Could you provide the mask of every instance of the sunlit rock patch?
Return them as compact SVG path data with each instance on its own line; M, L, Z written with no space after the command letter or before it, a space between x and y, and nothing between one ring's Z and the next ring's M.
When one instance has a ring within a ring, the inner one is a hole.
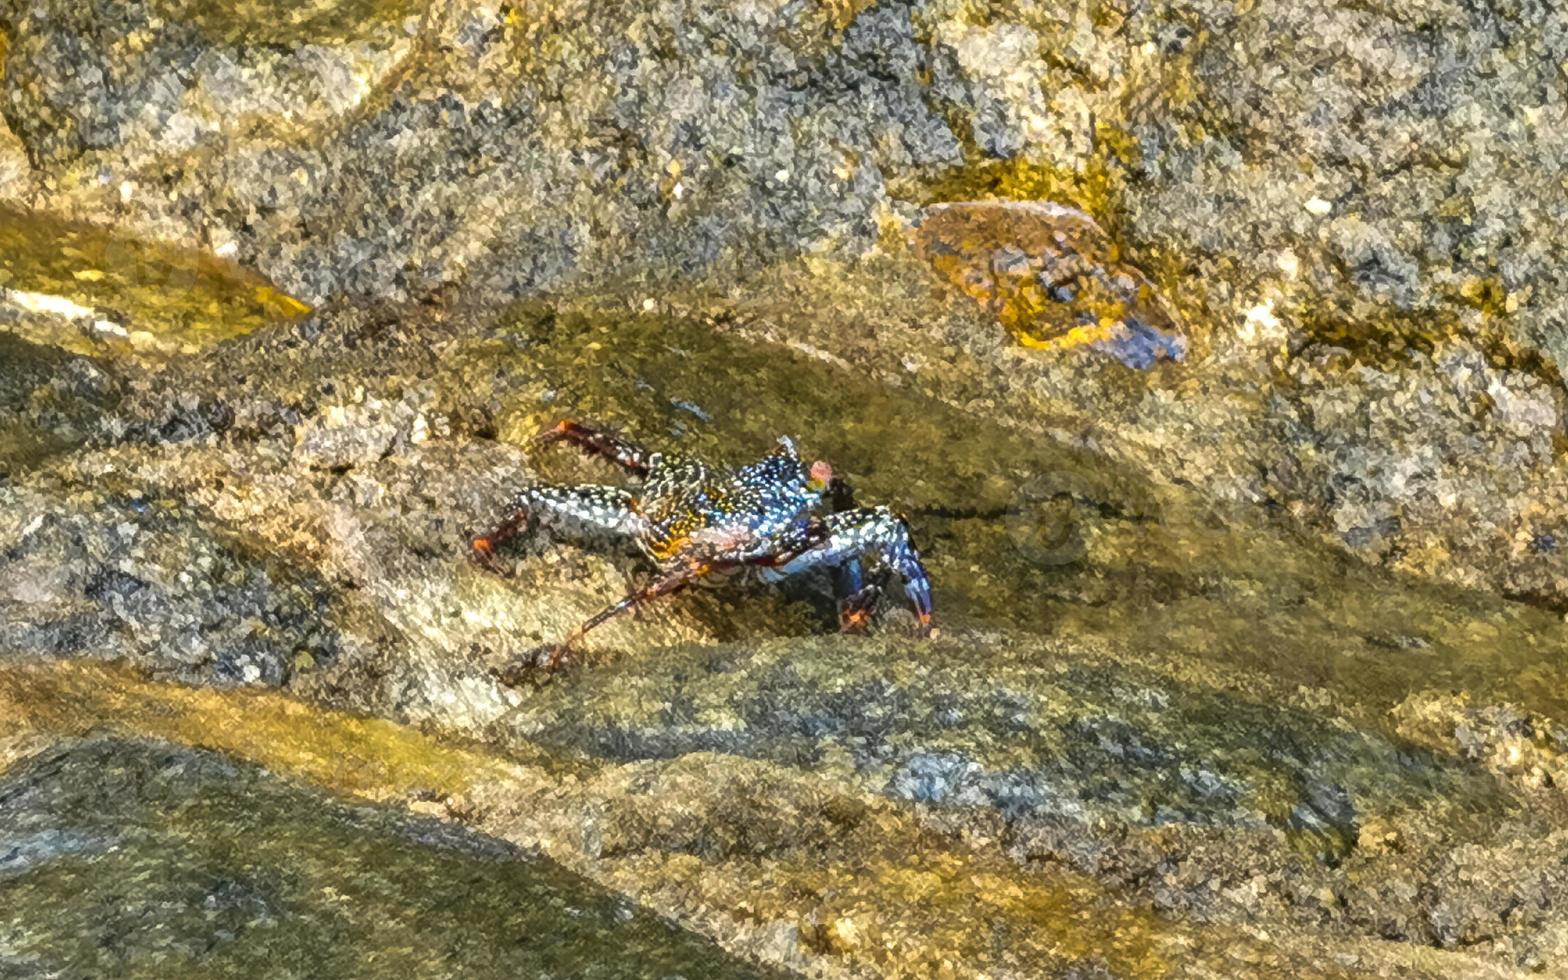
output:
M29 173L29 165L23 144L0 118L0 199L19 197L25 192ZM0 73L3 73L4 34L0 32Z
M1110 355L1132 368L1148 368L1160 361L1182 359L1187 345L1176 319L1146 277L1135 268L1119 261L1118 249L1092 217L1075 209L1045 201L977 201L936 204L927 209L912 237L916 252L965 294L986 306L1022 345L1049 350L1086 346Z
M298 317L309 307L277 289L262 276L212 254L148 242L104 228L0 205L0 327L83 354L122 350L153 354L188 353L214 341L247 333L269 323Z
M244 545L221 531L212 536L196 513L154 493L123 492L111 476L98 493L79 498L85 510L67 514L22 487L0 486L0 544L8 560L0 563L0 649L61 655L148 658L181 679L219 683L279 685L294 672L328 665L339 655L339 641L331 612L333 601L320 580L275 561L255 560Z

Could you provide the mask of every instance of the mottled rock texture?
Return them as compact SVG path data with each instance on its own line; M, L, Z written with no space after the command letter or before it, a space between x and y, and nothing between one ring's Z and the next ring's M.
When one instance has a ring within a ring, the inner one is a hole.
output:
M0 776L0 966L11 976L149 976L197 973L208 976L363 976L369 965L427 976L569 975L588 978L768 976L539 857L439 822L378 807L354 806L283 783L252 766L165 742L110 737L66 742L13 765Z
M604 311L590 302L583 310L537 303L496 316L330 311L165 365L101 417L86 448L57 450L16 473L0 535L6 649L13 654L128 658L159 676L228 686L281 687L302 697L612 769L594 797L553 824L582 868L769 964L910 969L931 951L903 932L888 960L831 931L840 903L786 905L796 932L766 940L709 922L658 886L664 864L620 863L626 851L690 854L712 901L775 859L842 868L871 858L832 839L832 814L811 832L763 815L827 790L912 808L915 823L1021 870L1062 867L1103 900L1217 928L1284 930L1306 936L1263 955L1322 966L1341 953L1366 969L1437 975L1557 958L1562 880L1541 852L1563 830L1559 791L1564 648L1553 616L1526 606L1393 577L1087 451L1024 435L800 352L679 319ZM566 675L508 692L489 673L619 596L645 567L627 550L540 533L505 549L499 577L466 560L466 537L503 513L508 487L526 478L615 480L604 466L566 451L521 454L515 446L560 412L590 415L650 444L720 458L745 458L785 431L832 460L863 494L908 512L939 588L942 637L919 642L903 609L889 609L870 640L835 636L827 582L807 579L784 590L719 589L677 598L602 631ZM980 922L964 920L936 944L977 972L1026 955ZM928 914L898 904L871 916L885 925ZM1421 966L1411 949L1467 950ZM282 737L274 752L333 752ZM239 726L240 747L272 737ZM1117 976L1149 972L1114 958ZM119 723L146 730L137 710Z
M892 248L921 205L950 198L1050 198L1085 209L1180 312L1196 356L1141 403L1107 411L1117 381L1043 354L1024 362L992 355L990 370L1048 394L1049 408L1098 420L1158 472L1225 498L1280 505L1343 546L1402 570L1568 607L1568 565L1556 544L1568 491L1557 463L1568 294L1564 282L1564 21L1552 4L1347 6L1329 2L1159 4L1125 10L1084 3L462 3L333 3L294 12L286 5L116 4L13 0L0 8L9 50L0 106L33 168L7 185L29 202L241 258L310 303L332 297L409 298L455 289L487 299L593 284L705 280L718 293L804 254L820 281L855 275L860 257ZM981 318L917 333L907 346L928 352L953 332L998 333ZM901 314L902 325L952 321L926 299Z
M93 801L76 774L97 766L154 789L187 770L193 836L233 837L232 810L260 809L243 833L316 861L304 834L266 815L298 808L332 839L387 853L405 818L356 823L340 806L242 765L401 805L531 848L725 948L712 976L749 964L822 976L1493 975L1558 971L1568 954L1564 784L1568 695L1565 419L1565 14L1548 3L1091 2L273 2L0 0L0 715L23 723L0 733L1 801L43 828L0 863L39 856L66 877L88 832L60 815ZM649 570L623 547L532 534L503 551L499 576L466 561L468 536L498 520L519 481L613 481L597 462L525 449L528 437L561 416L588 417L653 446L743 461L790 433L873 500L906 512L936 582L940 636L922 644L895 608L863 639L836 637L827 580L686 595L605 628L564 675L508 690L490 674L623 594ZM155 905L175 951L281 906L247 883L197 893L223 862L130 849L165 876L103 914L71 906L108 944L34 920L0 932L0 970L104 969L105 949L154 958L124 914ZM1042 282L1062 254L978 235L949 266L910 238L935 204L1002 198L1077 208L1092 268ZM1117 364L1073 327L1155 319L1156 308L1175 345ZM612 907L584 890L571 956L621 941ZM169 831L158 808L130 794L103 821L144 845ZM462 836L466 873L534 879L517 852ZM471 975L514 975L525 950L486 941ZM371 919L406 900L396 888L371 900L354 942L393 944ZM441 879L429 840L405 868L425 902ZM1034 321L1069 343L1019 348ZM698 941L648 924L665 951ZM520 928L474 913L462 926Z

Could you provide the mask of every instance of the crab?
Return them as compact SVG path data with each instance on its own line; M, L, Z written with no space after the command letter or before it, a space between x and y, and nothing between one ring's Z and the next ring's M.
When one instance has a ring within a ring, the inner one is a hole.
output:
M588 619L560 641L530 651L519 664L500 673L503 681L514 682L521 670L540 665L554 671L592 629L643 604L724 572L749 571L763 581L775 582L818 567L836 569L840 594L839 623L845 632L862 632L890 574L899 575L923 637L932 630L931 585L904 518L885 507L858 507L827 461L803 462L792 439L780 436L776 449L756 461L736 468L717 467L677 454L647 451L604 430L567 419L534 437L532 447L564 442L612 462L641 481L637 491L606 485L532 485L513 497L509 516L495 529L470 541L472 557L494 571L497 547L536 524L591 536L631 539L658 568L653 580ZM866 581L862 561L877 569L872 581Z

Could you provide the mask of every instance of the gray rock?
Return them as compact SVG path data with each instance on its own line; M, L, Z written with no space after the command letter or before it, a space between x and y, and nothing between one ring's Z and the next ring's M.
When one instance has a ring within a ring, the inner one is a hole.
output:
M1568 593L1560 446L1563 354L1562 13L1545 5L1373 7L1268 0L1081 12L1043 3L976 16L948 4L605 4L518 10L473 0L411 17L413 5L341 3L299 20L213 7L0 0L8 57L0 97L35 202L236 257L325 308L316 317L222 344L183 334L165 366L82 361L0 336L0 485L0 655L116 656L185 682L279 686L322 705L434 725L520 753L555 752L599 768L591 794L573 776L523 802L566 824L580 860L620 888L654 890L710 931L756 927L751 947L785 963L879 963L889 973L952 965L868 959L884 945L847 911L787 917L734 883L826 896L874 868L910 871L885 828L1010 857L1002 891L1033 873L1098 903L1113 893L1167 917L1101 944L1098 932L963 935L985 970L1051 942L1088 974L1173 925L1283 938L1252 971L1291 976L1298 966L1466 976L1560 962L1568 888L1561 871L1565 640L1557 615ZM692 595L598 633L581 662L537 689L501 690L487 674L625 593L634 557L539 534L500 555L506 579L467 564L467 538L500 518L518 481L609 479L594 463L516 448L558 414L587 415L652 444L733 460L794 431L872 499L906 511L937 579L942 638L918 644L891 610L868 641L833 637L827 582ZM0 798L26 818L0 853L0 884L72 874L73 861L119 853L141 889L26 928L37 944L0 946L0 969L113 971L160 956L249 956L257 944L318 914L289 874L321 858L441 850L501 865L518 857L354 815L211 756L103 742L30 762ZM997 196L1059 198L1104 226L1106 254L1142 270L1193 330L1187 361L1137 376L1075 356L1006 347L989 312L946 300L901 234L925 204ZM412 948L442 952L443 935L520 929L503 888ZM168 803L213 811L200 855L169 848ZM59 263L72 229L51 241L49 296L125 271ZM978 896L918 891L926 870L899 880L935 922ZM347 953L389 945L367 912ZM606 905L592 903L595 943L620 942ZM465 947L467 956L523 956L505 941ZM425 878L390 893L450 895ZM209 849L241 838L248 864ZM3 227L13 255L34 240ZM278 812L316 814L292 831ZM500 305L547 290L550 303Z
M336 661L342 645L330 613L333 601L323 582L273 561L253 561L245 548L188 511L139 492L94 494L64 508L35 488L0 487L6 517L0 520L0 536L6 555L0 575L0 608L5 608L0 640L7 652L133 657L184 678L280 685L297 666L324 667Z

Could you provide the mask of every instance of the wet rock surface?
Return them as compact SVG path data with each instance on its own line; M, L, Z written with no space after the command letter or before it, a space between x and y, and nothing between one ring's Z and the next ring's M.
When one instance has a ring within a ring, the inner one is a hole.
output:
M1568 745L1567 486L1562 471L1562 13L1547 6L1377 8L1276 2L1111 8L1068 4L810 3L101 3L0 2L0 718L0 802L38 832L0 847L0 891L74 883L75 932L43 921L32 898L0 930L0 971L122 971L203 948L231 963L332 929L351 938L309 972L353 972L369 949L395 949L413 972L574 974L697 957L716 975L765 968L816 976L1551 975L1568 957L1563 750ZM509 543L490 572L466 556L524 481L619 482L608 466L526 440L561 417L585 417L650 446L742 463L790 434L873 502L906 514L936 584L939 636L920 642L908 613L889 602L866 638L836 636L829 580L697 590L603 628L562 673L509 689L492 675L647 579L634 550L538 532ZM323 911L324 840L381 867L352 910ZM500 938L565 905L575 924L549 949ZM1057 222L932 222L987 200L985 214L1050 214ZM345 806L320 789L425 815Z
M0 705L13 721L0 760L36 758L53 742L104 729L199 743L291 778L321 783L358 797L443 817L544 854L597 884L711 935L734 954L809 974L1014 973L1033 976L1288 973L1301 976L1507 975L1476 956L1322 932L1310 921L1263 933L1155 914L1137 894L1126 897L1054 860L1021 864L1002 851L994 834L956 832L888 799L857 791L838 779L709 751L622 763L563 758L517 744L514 758L444 743L400 726L326 710L261 692L246 696L149 682L119 668L13 662L0 666Z
M756 977L770 975L727 957L712 945L590 885L543 858L433 819L339 801L289 785L255 768L208 753L156 741L98 738L59 745L10 766L0 785L0 967L13 976L91 975L150 976L197 971L210 976L362 976L368 964L426 975L515 976L521 972L589 977Z
M221 338L243 334L273 321L296 317L309 309L253 272L217 258L205 250L165 246L141 240L88 223L25 211L0 202L0 324L16 335L89 355L110 353L150 358L194 351Z
M809 853L828 867L865 857L795 840L796 824L776 826L761 845L755 809L788 805L799 778L903 808L935 838L979 847L1026 875L1054 868L1155 912L1220 928L1310 929L1309 938L1267 954L1319 965L1332 947L1400 973L1465 973L1472 961L1421 966L1378 944L1460 950L1511 965L1552 962L1561 879L1537 859L1562 825L1555 781L1563 651L1550 614L1491 597L1396 578L1234 510L1229 514L1084 449L1032 439L806 354L706 323L535 303L490 316L328 310L288 330L264 331L166 365L99 421L91 447L46 460L13 480L4 567L10 654L128 656L160 677L266 688L480 738L503 751L546 751L612 770L593 798L563 813L579 866L693 924L694 909L650 887L664 873L632 859L655 832L661 853L689 854L693 869L768 855ZM509 691L489 674L621 595L643 566L628 551L538 533L502 550L500 576L468 561L466 538L503 514L509 488L526 479L615 480L604 466L565 450L524 453L515 447L560 413L596 418L652 445L741 460L784 431L831 459L862 496L907 511L937 583L943 636L920 642L905 611L888 607L870 639L833 636L829 583L807 579L784 589L721 588L681 597L603 630L564 674ZM818 924L744 941L745 954L787 968L919 962L877 958ZM974 921L942 937L975 970L988 927ZM635 802L652 785L664 787L655 811Z

